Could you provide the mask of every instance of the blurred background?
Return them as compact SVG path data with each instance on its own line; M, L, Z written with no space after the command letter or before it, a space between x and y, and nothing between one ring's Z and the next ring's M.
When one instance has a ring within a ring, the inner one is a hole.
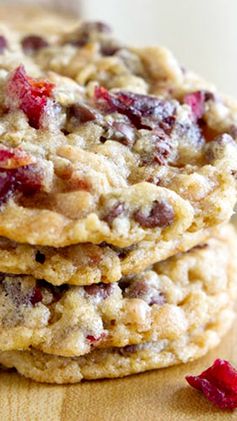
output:
M237 97L237 85L236 81L237 67L237 26L236 22L237 12L237 0L50 0L29 0L21 1L16 2L18 10L21 3L37 6L42 5L44 14L47 7L66 15L78 16L87 19L103 20L111 23L117 36L124 41L138 45L151 44L158 44L165 45L172 49L182 64L193 69L218 86L224 92ZM20 17L20 12L16 12L11 0L0 0L0 5L12 8L12 13L7 15L4 11L0 9L0 20L8 18L15 19Z

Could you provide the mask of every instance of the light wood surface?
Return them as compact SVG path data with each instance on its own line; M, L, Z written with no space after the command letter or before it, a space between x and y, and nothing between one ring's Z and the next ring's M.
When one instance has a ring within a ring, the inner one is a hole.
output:
M121 379L87 382L75 385L61 386L55 386L39 384L21 377L14 372L0 372L0 420L9 421L197 421L216 421L237 420L237 412L224 412L216 409L197 392L189 387L184 380L185 374L198 373L212 363L215 358L219 357L227 359L237 366L237 334L236 323L232 330L224 339L221 345L206 356L196 362L171 368L154 371Z

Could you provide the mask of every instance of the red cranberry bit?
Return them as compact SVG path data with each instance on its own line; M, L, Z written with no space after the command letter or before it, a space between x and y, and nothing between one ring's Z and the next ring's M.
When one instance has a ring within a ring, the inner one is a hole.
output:
M25 195L29 195L39 191L42 189L42 175L40 170L34 164L26 166L20 167L16 169L10 170L0 169L0 205L6 202L15 192L19 192Z
M98 283L99 284L95 284L89 285L84 287L84 289L88 295L95 296L99 296L100 298L105 299L111 294L113 288L112 284Z
M218 359L214 361L212 366L197 376L186 376L186 379L189 384L196 389L202 392L207 399L217 406L222 409L233 409L237 408L237 371L229 362L225 360Z
M115 218L116 218L121 215L124 211L125 210L124 205L124 203L118 202L118 203L114 205L108 213L108 214L103 217L103 220L109 224L111 224Z
M88 342L92 343L93 345L93 343L101 341L102 339L106 337L106 333L102 333L99 337L96 337L92 335L87 335L86 340L87 338Z
M168 117L175 114L175 108L174 104L168 101L162 100L156 97L128 92L123 92L111 93L103 87L96 87L94 96L97 103L107 113L117 112L128 117L137 129L146 128L152 128L158 126L160 122L161 122Z
M46 81L39 81L28 77L23 66L19 66L16 70L12 72L8 80L6 88L6 105L12 110L17 109L21 109L27 116L29 120L29 124L33 127L37 129L40 127L40 122L42 117L44 113L48 102L48 98L52 97L52 91L55 85Z
M39 287L35 287L31 294L29 299L31 304L33 305L33 306L39 302L41 302L43 298L41 291Z
M5 37L2 35L0 35L0 54L2 54L4 52L8 45L7 46L7 41Z
M193 117L195 121L199 120L203 115L205 110L204 105L205 107L205 95L204 91L198 91L186 95L184 98L184 103L190 106L190 107L192 111Z
M135 221L139 223L143 228L152 228L159 227L164 228L172 224L174 220L174 212L172 206L162 201L161 202L155 201L149 215L146 216L141 210L136 211L133 216Z
M210 100L214 101L215 97L213 93L208 91L197 91L192 93L188 94L184 97L184 103L189 105L191 108L194 120L196 122L203 117L205 110L205 102L206 102Z
M4 148L0 149L0 168L3 169L14 169L31 164L35 161L34 157L28 154L24 151L19 148L14 148L16 149L10 148L8 149Z
M21 40L21 44L23 48L26 53L33 53L39 51L39 50L48 46L48 42L43 38L41 36L35 35L28 35Z

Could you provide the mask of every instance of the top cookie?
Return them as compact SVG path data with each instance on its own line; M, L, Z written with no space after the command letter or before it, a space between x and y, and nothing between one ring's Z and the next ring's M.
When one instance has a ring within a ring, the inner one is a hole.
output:
M174 239L186 232L195 232L228 221L233 211L236 195L237 146L235 141L237 116L235 104L219 96L197 78L180 68L171 54L162 49L131 49L120 45L110 37L107 26L99 23L82 24L75 32L45 39L35 36L10 35L0 37L1 64L0 81L0 235L22 243L60 247L84 242L99 243L104 242L120 247L128 247L141 241L160 241ZM88 76L83 79L80 75L84 71Z

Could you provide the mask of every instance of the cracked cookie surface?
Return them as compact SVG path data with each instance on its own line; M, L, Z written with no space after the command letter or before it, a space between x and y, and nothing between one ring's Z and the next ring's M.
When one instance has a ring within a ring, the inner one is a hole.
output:
M187 339L204 330L218 318L223 309L228 308L233 316L232 304L236 291L236 235L232 226L227 226L203 245L195 247L187 253L179 254L155 265L151 269L136 275L122 278L119 282L108 284L102 283L83 286L67 286L55 287L42 280L37 280L32 277L1 274L0 295L0 347L1 351L20 350L27 350L31 347L50 354L72 357L86 354L95 348L120 347L158 340L176 340L181 337Z
M163 49L137 49L116 45L105 24L83 24L77 31L45 39L16 33L14 43L11 36L7 34L2 50L3 67L0 74L0 140L1 144L0 159L1 192L0 234L18 242L57 247L86 242L97 243L106 242L117 247L129 247L142 241L160 242L175 239L186 233L194 233L228 221L233 211L236 195L237 148L236 143L236 108L235 103L217 94L215 90L188 72L183 72L170 54ZM84 80L77 76L78 69L72 71L74 56L76 64L90 67L93 63L97 79L91 76ZM17 50L20 54L16 61L25 65L17 68L11 60ZM67 60L67 51L71 52L72 62ZM99 71L99 63L104 62L106 67ZM108 63L110 59L114 63L111 68ZM60 64L60 56L65 62ZM8 62L4 65L7 56Z

